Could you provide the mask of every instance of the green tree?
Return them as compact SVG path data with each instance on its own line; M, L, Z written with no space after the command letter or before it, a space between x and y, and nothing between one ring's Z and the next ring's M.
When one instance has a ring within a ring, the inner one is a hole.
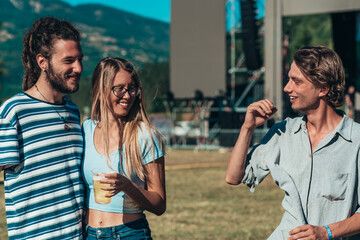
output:
M315 46L320 45L325 46L331 48L333 47L332 38L332 27L331 18L330 14L320 14L318 15L311 15L301 16L285 17L283 20L283 27L284 33L289 36L289 43L288 62L292 62L292 57L295 51L305 46Z
M4 63L1 58L1 54L0 57L0 93L2 90L2 82L3 84L2 79L2 75L6 73L6 70L4 68Z
M166 98L169 91L169 62L162 63L158 63L148 62L143 67L138 70L140 80L142 84L145 98L145 103L147 111L152 113L159 112L163 112L166 110L163 102Z
M91 76L87 76L81 78L79 90L75 93L70 95L69 97L79 108L82 120L86 118L90 117L91 103Z
M2 90L2 76L6 71L4 68L4 62L2 61L2 57L0 53L0 93ZM2 28L2 24L0 21L0 29Z

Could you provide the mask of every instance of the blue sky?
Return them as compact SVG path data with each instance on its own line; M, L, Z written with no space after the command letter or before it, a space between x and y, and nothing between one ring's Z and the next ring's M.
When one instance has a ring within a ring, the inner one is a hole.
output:
M165 22L170 24L171 18L171 0L108 0L61 0L67 3L74 6L81 4L91 3L95 3L109 6L137 14L142 16L151 18ZM227 0L226 3L226 11L231 13L232 5L235 12L235 22L234 20L236 26L239 26L240 22L239 23L240 15L239 0ZM257 0L257 7L259 11L258 16L261 19L264 15L265 7L264 0ZM229 30L234 24L232 24L231 15L227 13L227 30Z
M148 0L61 0L73 6L79 5L80 4L93 3L105 5L120 9L126 11L134 13L142 16L151 18L165 22L170 23L170 16L171 12L170 10L171 0L152 0L154 1Z
M240 0L227 0L225 8L227 13L226 20L227 26L227 30L230 30L232 26L235 26L239 28L241 23L240 20ZM265 0L256 0L257 16L258 18L262 18L264 17L265 9ZM232 20L231 12L234 12L235 17Z

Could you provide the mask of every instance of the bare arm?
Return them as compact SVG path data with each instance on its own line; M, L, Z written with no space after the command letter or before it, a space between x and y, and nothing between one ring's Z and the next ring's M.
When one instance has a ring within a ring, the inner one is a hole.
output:
M333 239L337 239L339 238L352 236L360 233L360 213L356 213L352 216L342 221L331 224L328 225L332 233ZM326 228L322 226L302 225L290 231L291 236L290 236L289 240L300 239L315 239L328 240L328 234Z
M244 176L245 170L246 159L249 146L255 129L259 126L265 123L277 110L269 99L265 99L254 103L248 106L245 118L244 124L242 125L240 133L236 143L231 154L226 173L226 179L225 179L228 184L235 185L240 184Z
M339 222L331 224L329 226L332 232L333 238L347 237L355 235L360 233L360 213L355 213L354 215L349 218Z
M227 183L232 185L236 185L240 184L243 178L245 170L246 157L251 140L254 130L248 129L242 126L239 136L231 154L230 159L226 173L226 181Z
M164 213L166 209L165 177L164 162L164 157L160 157L154 161L145 165L144 167L148 173L148 178L146 179L147 185L147 191L141 188L129 179L119 173L113 173L105 175L107 179L100 182L106 183L115 184L115 186L110 188L102 188L105 190L112 190L113 194L105 195L111 197L122 191L126 193L140 208L147 210L157 215L160 215Z

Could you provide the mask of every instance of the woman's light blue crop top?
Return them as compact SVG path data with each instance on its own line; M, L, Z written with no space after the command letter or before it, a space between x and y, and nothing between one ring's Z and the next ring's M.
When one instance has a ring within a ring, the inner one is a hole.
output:
M123 213L141 213L143 210L138 207L124 192L120 192L112 198L111 204L99 204L95 202L94 197L92 175L91 170L95 168L102 168L109 169L105 157L99 154L95 148L93 138L94 140L94 131L96 126L91 119L87 119L83 123L82 127L85 141L85 148L82 166L82 173L85 183L86 183L87 195L86 203L88 208L106 212ZM142 134L139 128L139 143L140 143L143 160L143 164L147 164L163 156L164 156L164 150L161 143L158 142L153 133L150 138L149 134L144 125L141 124ZM119 150L118 150L110 154L111 165L113 169L120 172L119 155ZM135 174L132 174L130 179L143 189L146 184L138 178ZM124 170L126 165L124 156L125 154L123 149L122 160L122 165ZM151 140L153 142L154 152L152 147Z

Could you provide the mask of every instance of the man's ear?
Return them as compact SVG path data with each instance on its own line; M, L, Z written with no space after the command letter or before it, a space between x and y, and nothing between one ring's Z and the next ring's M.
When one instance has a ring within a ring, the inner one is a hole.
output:
M327 95L329 91L329 87L328 86L324 86L320 88L320 94L319 92L320 95L318 96L322 97Z
M43 56L42 54L38 54L36 57L37 62L39 67L40 67L42 71L46 71L48 68L48 59Z

